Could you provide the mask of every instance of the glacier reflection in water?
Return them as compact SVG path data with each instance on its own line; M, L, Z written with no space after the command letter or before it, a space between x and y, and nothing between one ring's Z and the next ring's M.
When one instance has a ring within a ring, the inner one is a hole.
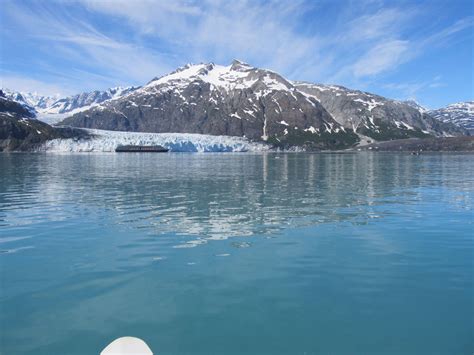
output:
M0 352L22 354L75 353L95 353L112 338L128 334L143 337L160 353L265 353L332 352L336 353L371 352L420 353L434 351L456 354L472 347L472 282L474 156L459 154L428 154L420 156L376 153L305 154L177 154L0 154L0 226L1 320Z

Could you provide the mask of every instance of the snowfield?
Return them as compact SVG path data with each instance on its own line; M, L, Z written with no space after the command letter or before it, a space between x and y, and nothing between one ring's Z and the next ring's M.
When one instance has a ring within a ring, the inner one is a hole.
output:
M203 135L201 134L173 133L150 133L112 131L89 129L84 130L93 135L94 137L90 139L56 139L48 141L40 148L40 151L53 152L114 152L118 145L160 145L167 148L172 152L258 152L270 150L270 146L266 144L253 142L241 137Z

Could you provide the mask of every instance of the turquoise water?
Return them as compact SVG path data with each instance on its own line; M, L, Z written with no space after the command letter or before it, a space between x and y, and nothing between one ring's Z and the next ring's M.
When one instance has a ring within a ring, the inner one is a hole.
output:
M97 354L114 338L127 335L142 337L157 354L471 354L474 349L474 265L474 155L450 154L429 154L418 156L379 153L327 154L82 154L78 155L0 154L0 354Z

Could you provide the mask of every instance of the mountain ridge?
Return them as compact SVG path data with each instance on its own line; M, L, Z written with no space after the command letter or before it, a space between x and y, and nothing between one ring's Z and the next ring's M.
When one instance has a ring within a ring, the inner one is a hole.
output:
M374 94L337 85L329 85L289 80L274 71L254 67L242 61L235 60L226 66L211 63L187 64L165 75L154 78L141 87L113 88L106 90L80 94L57 100L47 108L35 108L38 118L49 122L87 128L159 133L168 132L239 136L271 143L281 147L300 145L313 149L340 149L349 147L361 141L380 141L396 139L438 137L463 135L467 132L451 121L435 119L431 113L414 101L398 101Z
M296 89L293 84L277 73L253 67L240 61L233 61L230 65L224 66L211 63L203 63L181 67L167 75L153 79L141 88L124 97L108 101L100 106L74 115L64 120L62 124L88 128L163 133L168 132L239 136L255 140L267 141L283 147L296 144L310 146L314 149L324 149L333 146L346 147L356 143L357 136L341 127L317 101Z
M452 123L462 127L469 131L472 134L474 134L474 101L468 101L462 102L455 103L439 109L429 111L430 115L439 120L446 123Z
M370 93L364 91L351 89L338 85L315 84L306 82L295 82L298 88L317 99L332 115L340 124L362 135L367 136L377 141L410 138L420 138L432 136L439 136L460 135L464 133L462 129L450 124L443 124L432 117L424 111L410 103L383 97L379 95Z
M139 88L134 86L124 87L119 86L102 90L97 90L61 97L59 95L51 96L43 96L33 93L18 92L10 90L5 90L5 96L20 103L33 113L39 119L47 123L53 124L58 122L68 116L80 111L88 109L105 101L122 96Z
M133 131L194 133L221 135L242 136L255 140L267 141L279 146L306 145L315 149L342 148L355 144L364 137L377 141L396 139L464 135L463 129L451 124L440 122L421 110L405 103L362 91L349 89L338 85L325 85L291 81L272 71L254 67L241 61L234 60L228 67L211 63L187 64L166 75L155 78L129 95L108 101L98 107L78 113L64 120L62 124L88 128Z

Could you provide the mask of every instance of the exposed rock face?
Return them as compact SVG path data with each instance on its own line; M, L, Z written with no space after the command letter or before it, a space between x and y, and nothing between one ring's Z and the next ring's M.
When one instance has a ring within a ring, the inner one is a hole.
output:
M59 129L51 126L34 118L34 114L22 104L7 98L4 93L0 90L0 151L29 151L34 150L48 140L58 138L70 138L77 137L86 138L88 134L77 129Z
M466 134L465 130L452 124L446 124L441 122L417 107L413 107L413 103L407 103L389 99L376 95L356 90L352 90L341 86L316 84L297 82L295 86L321 103L324 108L333 116L335 120L346 128L379 141L414 137L447 136L456 136Z
M452 123L462 127L469 131L474 136L474 101L468 101L464 102L456 103L440 109L429 111L430 115L437 119L447 123Z
M234 61L230 66L223 66L211 64L188 65L168 75L153 80L143 87L117 99L106 101L101 105L67 118L61 124L79 127L124 131L194 133L235 136L244 136L250 139L268 141L280 146L302 145L310 149L346 148L356 143L357 136L337 123L318 101L297 89L294 85L276 73L252 67L239 61Z

